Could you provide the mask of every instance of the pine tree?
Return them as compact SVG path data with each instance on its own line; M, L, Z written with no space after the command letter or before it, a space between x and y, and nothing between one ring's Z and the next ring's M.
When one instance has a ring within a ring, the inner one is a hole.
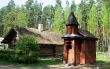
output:
M46 20L42 22L44 25L46 29L50 29L50 27L47 27L51 25L53 17L54 17L54 8L50 5L48 5L44 7L43 10L42 16L43 20Z
M82 12L80 8L78 8L78 10L76 12L77 21L78 21L80 29L82 26L81 27L82 19Z
M93 0L88 0L88 12L89 12L95 3L95 1Z
M54 22L52 24L52 30L56 32L63 33L64 33L65 29L65 25L64 21L62 17L62 7L59 5L58 4L56 11L55 10Z
M97 33L97 24L96 11L96 5L94 4L91 9L89 14L88 25L88 30L92 33L96 35Z
M18 7L16 8L17 12L16 19L16 25L20 27L27 27L27 20L25 10L23 6L22 7Z
M61 0L55 0L56 2L56 7L61 6Z
M34 3L33 0L30 0L26 1L26 6L25 4L27 15L28 23L28 27L35 27L35 20L34 16L35 18L34 14L35 14L33 3Z
M72 0L71 9L71 11L75 13L76 9L76 5L74 0Z
M101 13L102 1L103 0L97 0L96 4L97 2L97 8L96 6L97 12L97 18L98 30L98 39L99 37L98 46L98 51L102 51L102 47L103 39L103 35L102 24L102 20L101 16L102 18Z
M7 7L7 11L10 12L14 7L15 9L15 5L14 0L10 0Z
M87 5L85 0L81 0L81 3L79 5L79 9L81 9L82 18L81 16L82 19L81 24L81 28L85 30L87 30L87 20L88 16L87 11L88 10Z
M103 46L105 47L105 51L108 45L108 36L109 26L108 22L109 24L108 11L104 3L103 5L101 13L102 15L102 22L103 34Z
M109 21L108 16L108 11L105 5L103 5L101 13L102 17L102 22L103 32L103 36L106 36L108 34L107 31L109 27L108 28L109 24L108 26L108 19Z
M82 19L81 22L81 28L87 30L88 25L88 21L87 23L88 19L90 10L92 6L95 2L94 0L81 0L81 4L80 2L78 10L79 8L80 10L82 18L81 16Z
M66 0L66 6L64 10L64 20L66 21L70 12L70 9L68 0Z
M35 20L35 22L36 28L40 22L41 24L42 13L43 15L42 11L43 13L42 8L43 10L42 5L42 4L37 2L37 0L36 0L34 4L34 14L35 18L34 16Z
M6 34L10 29L16 25L16 13L15 4L13 0L11 0L8 4L7 8L6 6L6 11L4 16L3 17L4 28L3 33L4 31L3 35L7 35Z

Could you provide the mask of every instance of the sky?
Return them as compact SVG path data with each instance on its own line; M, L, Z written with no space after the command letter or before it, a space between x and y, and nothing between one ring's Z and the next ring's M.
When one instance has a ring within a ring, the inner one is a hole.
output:
M55 0L36 0L40 3L43 3L43 6L45 6L49 4L55 5ZM23 5L23 3L24 5L27 0L14 0L15 4L19 6ZM0 0L0 8L7 5L10 0ZM62 2L62 6L65 7L65 4L66 0L61 0ZM81 0L75 0L76 5L77 4L80 3ZM70 4L72 0L68 0L69 2Z

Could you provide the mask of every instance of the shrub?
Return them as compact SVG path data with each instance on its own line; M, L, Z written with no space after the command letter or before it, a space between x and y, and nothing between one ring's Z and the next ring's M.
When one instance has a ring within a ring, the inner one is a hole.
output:
M15 55L15 51L11 49L1 49L0 52L0 59L3 60L12 61L12 60Z
M31 35L22 35L24 36L20 36L18 42L17 40L16 50L15 61L19 62L20 63L32 63L37 61L38 60L39 52L39 45L38 45L35 37Z

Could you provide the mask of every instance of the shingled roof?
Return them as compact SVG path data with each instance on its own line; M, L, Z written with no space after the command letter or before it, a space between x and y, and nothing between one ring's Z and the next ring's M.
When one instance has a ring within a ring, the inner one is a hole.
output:
M67 31L74 30L73 29L77 31L75 34L73 31L71 31L71 34L70 31L68 35L68 31L62 38L84 38L82 39L87 38L91 38L89 39L93 38L91 39L97 39L94 35L89 32L89 31L81 29L78 28L78 22L73 12L69 12L71 13L69 14L67 22L66 21ZM69 28L68 29L68 27L69 27ZM70 29L70 27L71 27L71 28Z
M68 17L68 19L66 23L66 25L78 25L78 22L73 12L71 12Z
M64 35L58 33L47 31L45 31L39 32L38 29L32 28L12 28L4 38L4 41L3 39L2 43L6 43L7 44L12 43L10 42L14 39L13 38L17 36L17 33L19 37L20 36L24 34L32 35L36 36L36 38L39 44L52 44L59 45L63 45L63 40L60 38Z
M88 38L97 39L93 34L86 30L78 29L78 35L76 34L67 34L62 37L66 37L70 38L68 37L73 38L77 38L75 37L79 38L77 37L84 38Z
M85 38L96 38L93 34L86 30L78 29L78 33L84 37Z

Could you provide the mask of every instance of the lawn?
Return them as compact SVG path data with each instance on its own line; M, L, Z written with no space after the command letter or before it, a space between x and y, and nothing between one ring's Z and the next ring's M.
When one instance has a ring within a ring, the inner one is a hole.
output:
M21 64L18 63L10 62L2 60L0 60L0 65L13 65L19 67L36 67L34 68L39 67L46 67L50 65L62 65L62 60L60 58L48 57L44 57L46 58L42 57L38 59L40 60L39 61L35 63L31 64L23 64L19 63Z
M37 63L34 63L34 64L21 64L21 65L23 65L23 66L32 66L32 67L45 67L50 65L62 65L62 60L58 58L54 58L54 57L45 57L46 58L42 57L39 60ZM20 65L20 64L19 65Z
M97 53L97 63L100 69L110 69L110 57L108 57L106 53Z
M39 58L39 61L37 63L31 64L20 64L12 62L8 62L1 60L0 61L0 65L13 65L17 67L31 67L36 68L43 67L47 67L51 65L59 65L63 66L62 60L58 58L51 57L47 57L45 58ZM100 69L110 69L110 58L106 55L108 54L102 53L97 53L97 65L98 65Z

